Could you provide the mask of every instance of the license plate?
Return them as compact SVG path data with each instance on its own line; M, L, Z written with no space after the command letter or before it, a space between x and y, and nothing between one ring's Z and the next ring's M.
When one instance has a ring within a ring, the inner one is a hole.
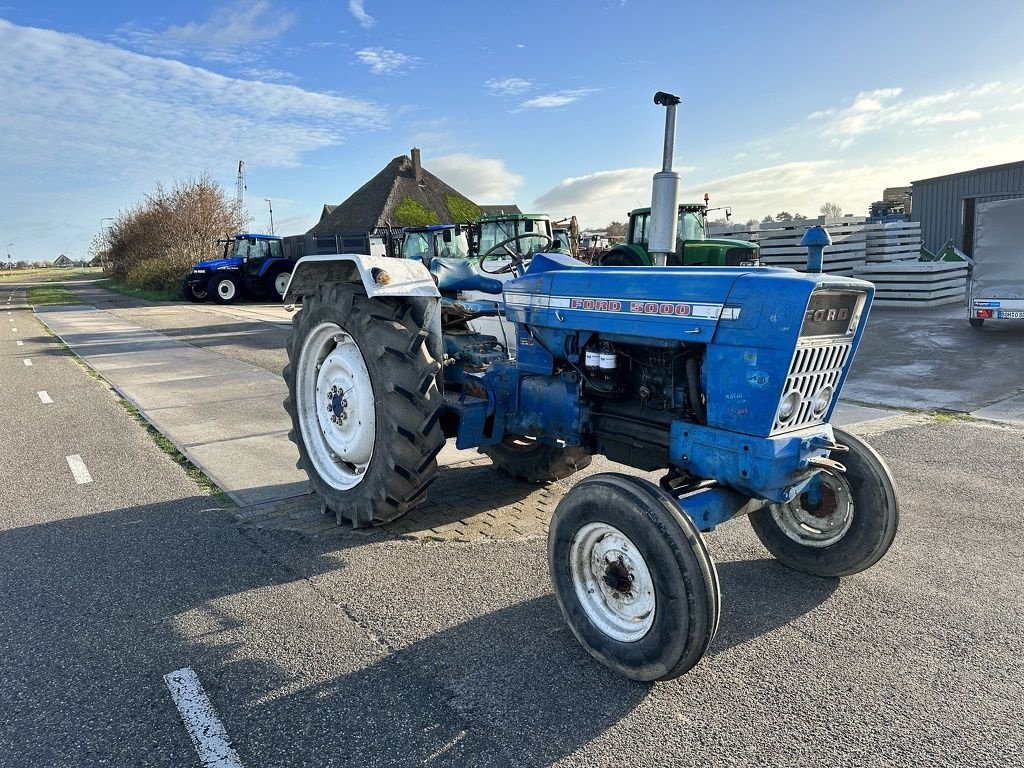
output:
M997 318L1004 319L1024 319L1024 311L997 311Z

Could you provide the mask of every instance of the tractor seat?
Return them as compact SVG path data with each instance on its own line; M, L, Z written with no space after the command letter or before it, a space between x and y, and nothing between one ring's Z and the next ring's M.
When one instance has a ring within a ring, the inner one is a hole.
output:
M491 294L502 294L502 283L497 279L478 274L474 271L470 262L464 258L433 258L430 264L430 272L436 279L438 288L441 292L476 291Z

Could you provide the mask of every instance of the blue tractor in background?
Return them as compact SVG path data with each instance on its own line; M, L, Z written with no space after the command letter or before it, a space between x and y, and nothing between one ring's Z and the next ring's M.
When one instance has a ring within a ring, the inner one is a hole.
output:
M715 636L720 616L720 584L703 535L733 517L747 516L763 545L787 566L821 577L849 576L870 567L885 555L896 535L898 503L890 472L870 446L829 423L865 328L874 290L870 282L820 273L825 230L809 230L807 273L771 267L664 267L675 248L679 175L671 170L676 97L658 92L654 102L667 107L664 169L655 175L649 247L655 266L593 267L562 253L535 253L528 264L511 242L496 242L479 267L513 275L506 283L479 272L464 258L400 259L343 255L306 257L296 265L285 301L301 303L288 344L286 408L301 461L326 510L357 527L389 522L421 502L437 470L436 455L451 437L459 448L478 447L507 475L534 482L563 478L586 468L596 454L638 471L662 473L657 484L626 470L591 474L567 491L553 514L548 541L548 571L563 615L579 642L601 663L634 680L665 680L684 673L701 659ZM516 329L516 352L470 326L470 319L503 315ZM535 239L535 230L511 236Z
M183 282L183 292L186 298L193 302L203 302L210 298L221 304L233 304L243 296L257 297L280 301L284 296L295 262L285 257L280 237L262 234L241 233L217 243L223 245L223 254L221 258L196 263Z

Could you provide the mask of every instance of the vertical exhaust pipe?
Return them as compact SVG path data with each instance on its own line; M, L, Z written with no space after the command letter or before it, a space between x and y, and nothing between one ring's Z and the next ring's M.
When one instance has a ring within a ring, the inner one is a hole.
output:
M679 187L680 183L680 174L672 170L674 151L676 109L681 100L678 96L658 91L654 97L654 104L666 107L666 120L662 170L653 176L650 230L648 250L655 266L665 266L669 255L675 253L676 249Z

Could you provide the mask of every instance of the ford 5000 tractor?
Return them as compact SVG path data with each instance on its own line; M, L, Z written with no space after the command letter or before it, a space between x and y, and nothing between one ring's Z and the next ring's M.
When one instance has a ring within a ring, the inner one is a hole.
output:
M348 256L307 257L297 264L285 301L301 301L288 345L286 406L301 462L325 508L355 527L386 523L423 500L444 441L452 437L459 448L480 447L504 473L533 482L567 477L600 455L639 471L663 471L659 484L622 471L594 474L577 483L559 502L550 525L547 560L555 594L575 638L601 663L635 680L664 680L684 673L699 661L716 635L721 587L703 535L733 517L747 516L760 540L782 563L815 576L843 577L869 568L885 554L897 533L898 504L890 473L871 447L828 423L865 328L874 286L860 280L821 274L821 254L828 233L810 230L808 273L768 267L591 267L561 253L535 253L527 266L514 248L494 250L483 266L502 253L513 276L507 283L472 271L466 259L415 260ZM676 97L659 92L654 101L667 107L665 161L654 182L651 247L657 264L674 250L679 176L671 170ZM495 337L474 332L466 320L482 313L503 314L517 329L516 357ZM459 301L463 291L488 293L489 300Z
M202 302L210 298L219 303L230 304L239 300L243 294L279 300L283 297L295 263L283 255L282 238L270 235L245 233L223 241L224 249L222 258L198 262L186 277L183 286L185 297L194 302Z

